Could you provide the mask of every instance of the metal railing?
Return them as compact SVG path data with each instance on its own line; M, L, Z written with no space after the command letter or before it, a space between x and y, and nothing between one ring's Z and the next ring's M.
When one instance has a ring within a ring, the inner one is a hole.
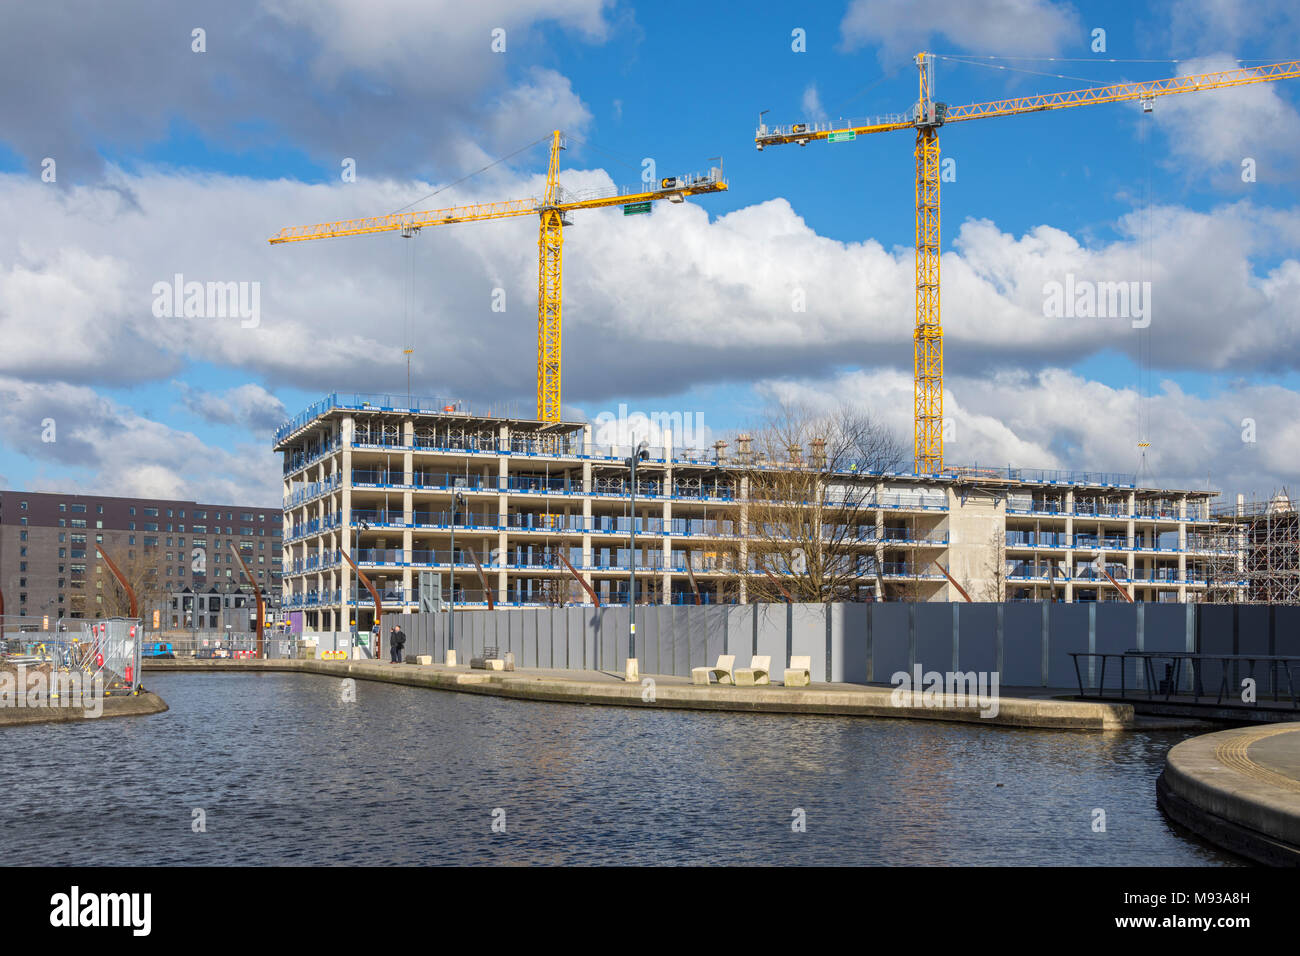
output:
M1112 678L1118 678L1119 697L1171 702L1176 700L1196 704L1209 705L1207 686L1215 686L1213 705L1257 709L1259 701L1269 697L1276 703L1282 703L1281 686L1284 682L1291 709L1300 710L1300 656L1221 654L1178 652L1152 652L1129 650L1121 653L1071 652L1080 696L1099 698L1113 696L1114 685L1107 685L1108 662L1117 662L1110 670ZM1261 687L1256 670L1265 667L1268 687L1255 695L1254 701L1246 702L1238 691L1243 675ZM1080 659L1089 660L1089 687L1085 685ZM1130 664L1133 671L1133 683L1129 682ZM1098 660L1100 673L1093 663Z

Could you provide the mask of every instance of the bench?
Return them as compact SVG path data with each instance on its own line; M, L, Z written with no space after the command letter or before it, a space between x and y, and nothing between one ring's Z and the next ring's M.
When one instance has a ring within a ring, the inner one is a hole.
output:
M721 685L734 685L733 671L735 660L735 655L719 655L715 666L711 668L706 666L692 668L692 683L698 685L709 685L712 679L716 679L717 683Z
M791 656L789 668L785 669L783 682L786 687L805 687L811 684L811 656Z
M770 656L753 655L749 668L740 668L735 670L733 674L734 681L737 686L761 686L770 684Z

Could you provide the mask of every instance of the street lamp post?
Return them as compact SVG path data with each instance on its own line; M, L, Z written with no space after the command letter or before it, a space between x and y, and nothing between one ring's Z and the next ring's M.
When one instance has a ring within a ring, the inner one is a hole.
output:
M361 531L370 531L370 525L363 519L358 519L354 535L354 561L356 565L353 576L354 580L351 598L351 603L356 607L352 612L352 638L354 646L359 640L359 563L361 559L359 552L359 539ZM377 654L377 646L370 648L371 654Z
M639 680L639 671L635 648L636 560L636 516L635 507L637 486L636 481L636 467L638 462L648 459L647 443L643 440L636 448L633 454L627 461L630 470L631 492L630 538L630 558L629 599L630 622L628 660L624 679L631 680Z
M464 506L465 498L461 492L454 492L452 499L451 522L451 534L449 562L450 572L449 576L450 584L449 636L448 643L447 664L454 667L456 663L455 648L455 593L454 589L455 581L455 531L457 515L457 504Z

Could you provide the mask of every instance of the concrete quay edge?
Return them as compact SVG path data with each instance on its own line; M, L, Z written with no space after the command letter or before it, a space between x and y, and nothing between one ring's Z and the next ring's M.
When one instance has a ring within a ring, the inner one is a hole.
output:
M531 674L524 669L511 672L482 671L439 665L390 664L368 661L274 660L147 660L143 666L150 672L295 672L344 677L535 701L730 712L800 714L934 720L992 726L1058 730L1113 731L1135 729L1133 705L1034 698L1000 697L997 716L982 717L977 707L893 706L891 688L787 688L777 685L763 687L701 686L657 680L652 701L647 699L642 684L608 680L583 680L581 671L565 677Z
M1300 780L1255 764L1248 756L1250 744L1280 734L1288 734L1287 744L1300 752L1300 722L1233 728L1188 739L1172 748L1166 759L1166 767L1157 782L1157 798L1162 810L1174 821L1226 849L1265 865L1300 867Z
M99 718L89 717L83 707L44 706L38 707L0 707L0 728L41 723L82 721L113 717L142 716L165 712L170 708L157 694L143 690L139 695L123 697L108 697L103 700L103 711Z

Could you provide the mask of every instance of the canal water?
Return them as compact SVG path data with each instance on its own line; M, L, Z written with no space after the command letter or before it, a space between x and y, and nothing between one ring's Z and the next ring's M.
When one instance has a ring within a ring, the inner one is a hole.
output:
M549 864L1232 865L1242 862L1171 826L1156 809L1155 783L1169 748L1189 734L1165 732L1101 734L1006 730L914 721L679 712L524 702L358 681L355 702L344 701L340 679L304 674L154 674L146 681L172 708L157 716L0 729L0 846L5 864ZM1094 832L1095 811L1105 811L1105 832Z

